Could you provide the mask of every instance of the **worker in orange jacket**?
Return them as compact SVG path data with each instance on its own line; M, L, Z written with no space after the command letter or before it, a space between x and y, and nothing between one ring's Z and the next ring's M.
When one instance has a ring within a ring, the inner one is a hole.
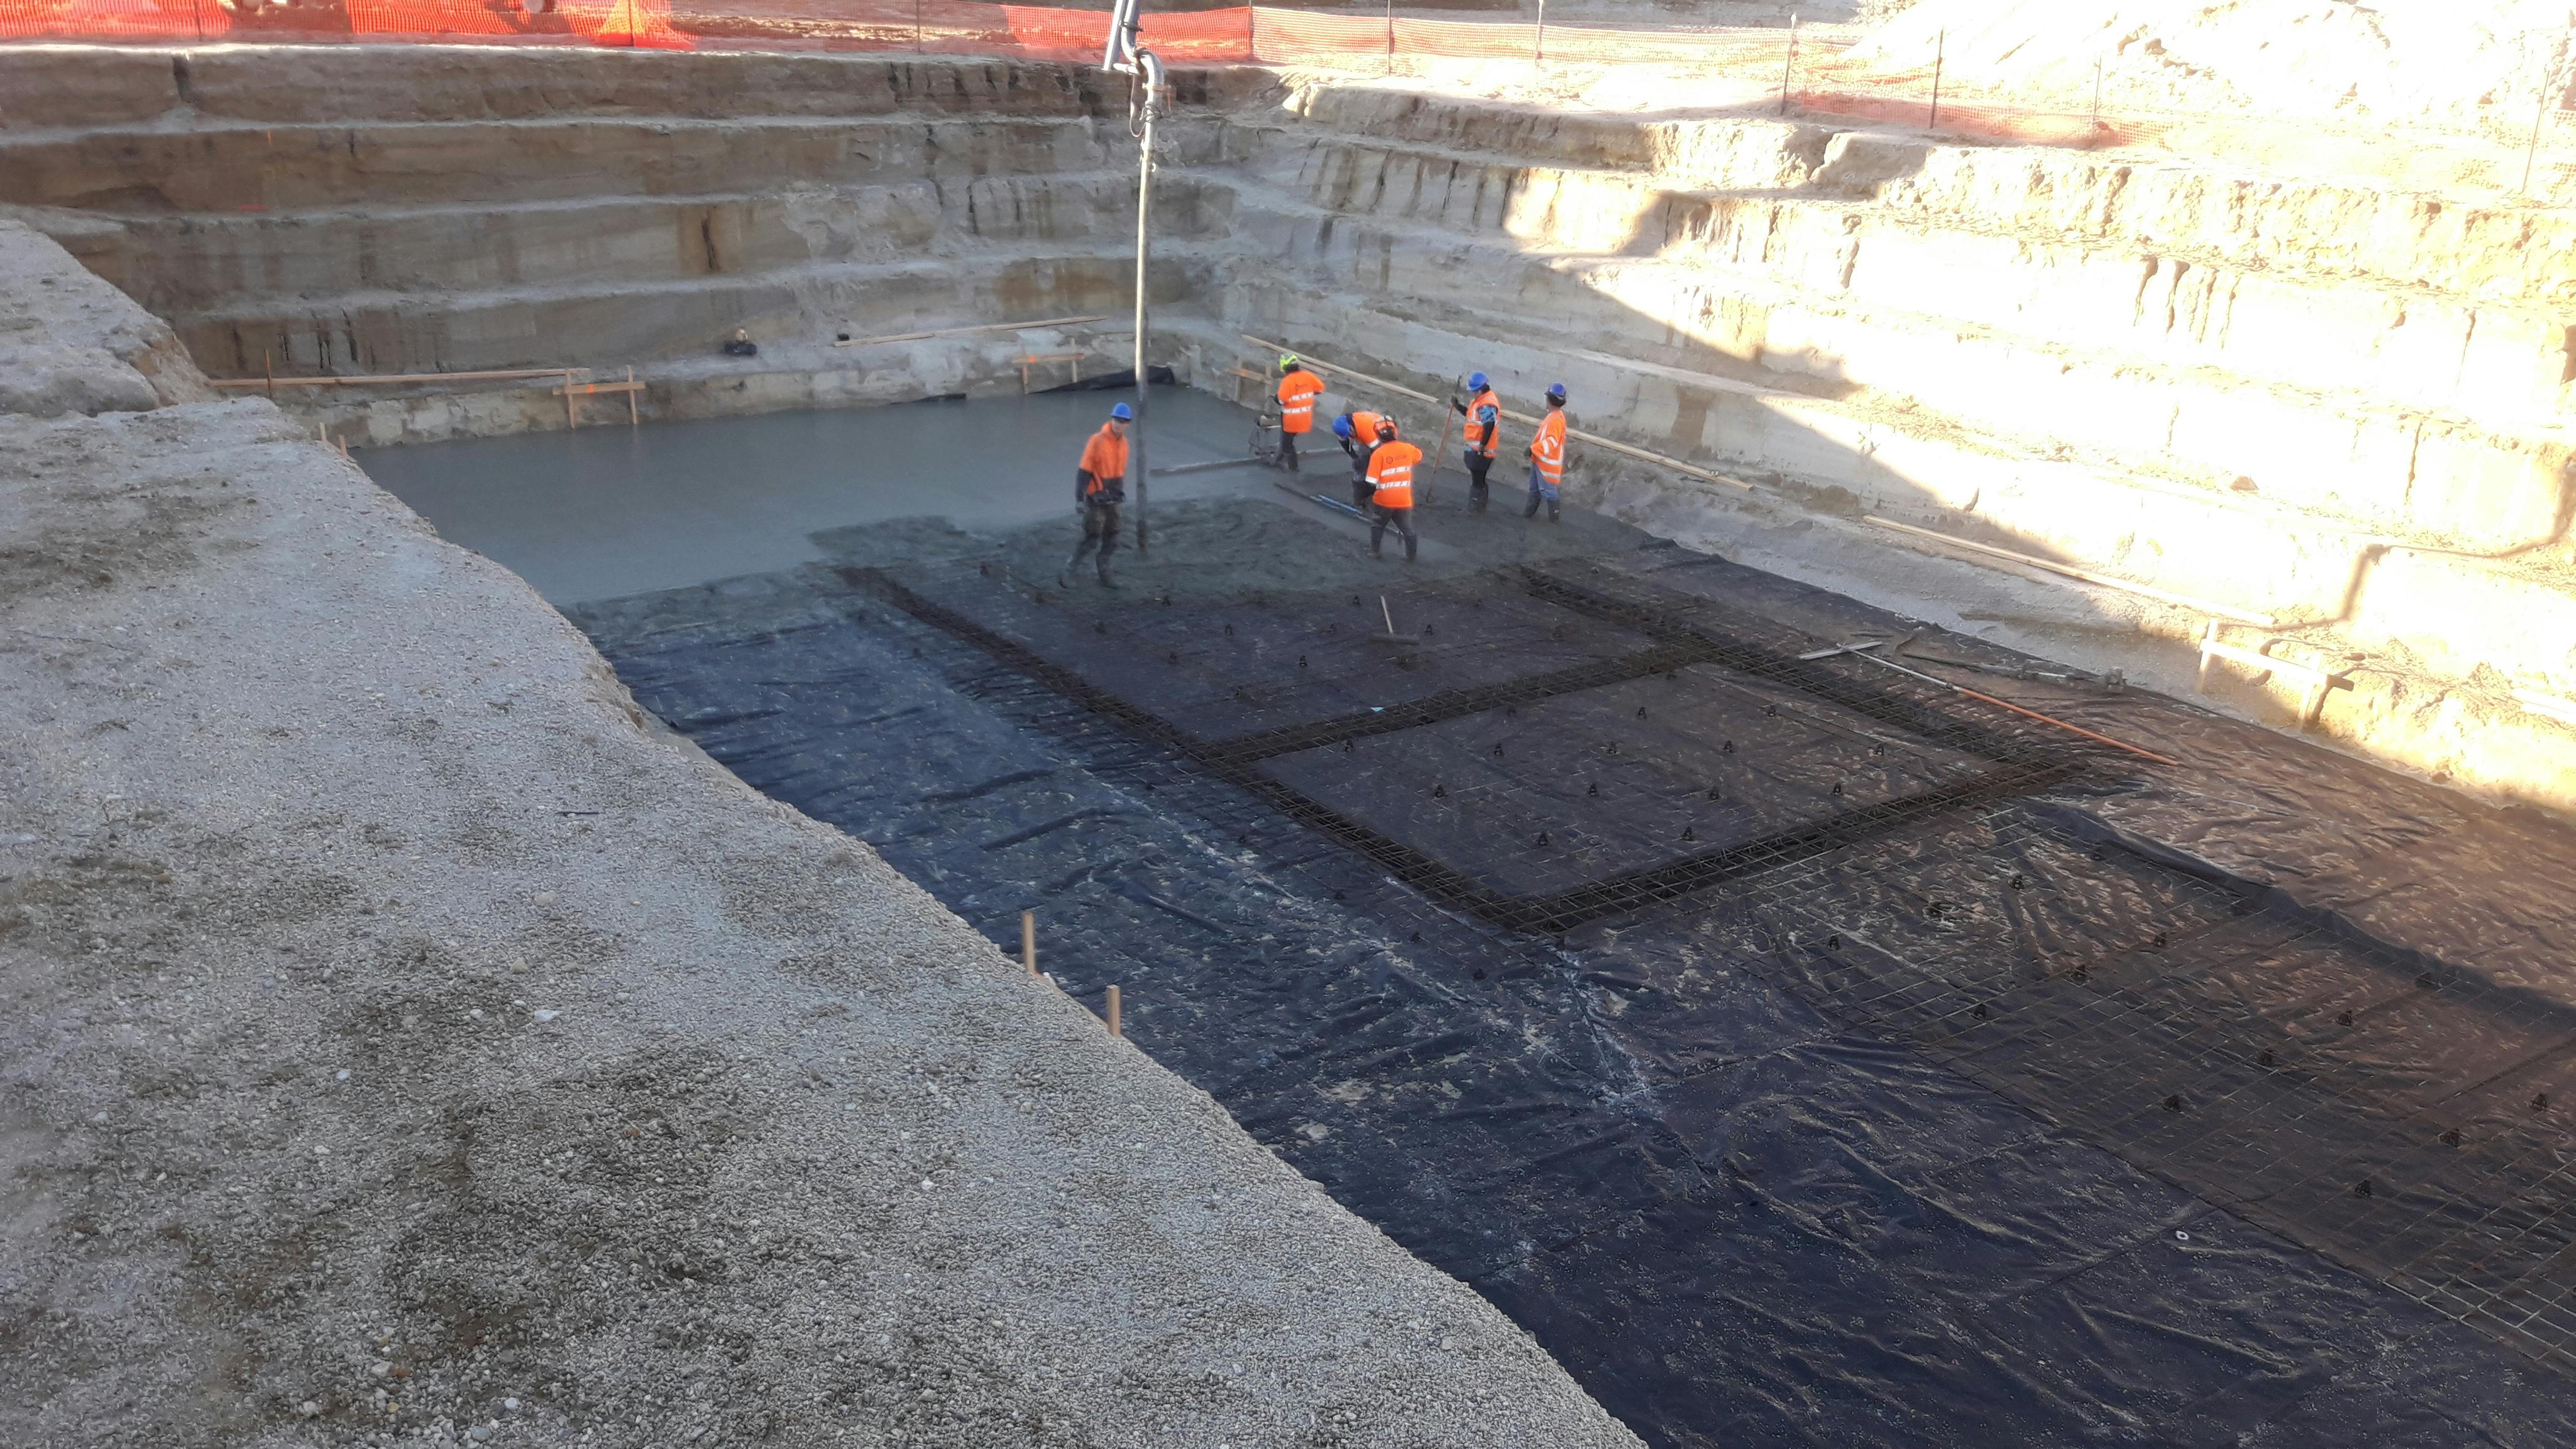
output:
M1126 433L1134 414L1128 403L1115 404L1108 419L1087 441L1077 468L1075 504L1083 523L1083 538L1057 580L1059 587L1069 589L1072 572L1097 547L1097 577L1102 588L1118 588L1111 569L1111 556L1118 544L1129 445Z
M1277 391L1277 399L1280 406L1283 459L1291 472L1300 471L1297 444L1313 428L1316 400L1326 386L1320 378L1304 368L1295 353L1281 356L1279 365L1282 376Z
M1368 459L1376 446L1378 429L1384 418L1382 414L1354 407L1335 419L1332 429L1339 443L1352 462L1353 506L1365 515L1370 507L1372 490L1367 477Z
M1560 523L1559 494L1566 458L1566 423L1564 409L1568 395L1564 384L1552 384L1547 393L1548 411L1541 421L1530 446L1531 470L1528 502L1524 514L1525 519L1534 518L1542 500L1546 505L1551 523Z
M1487 375L1478 370L1467 378L1468 398L1462 401L1452 396L1452 408L1463 416L1464 460L1470 476L1470 503L1473 511L1483 512L1489 499L1488 472L1498 452L1500 411L1498 399L1491 388Z
M1414 468L1424 456L1419 448L1399 438L1397 422L1391 417L1380 421L1377 434L1379 442L1369 458L1366 477L1371 487L1374 515L1371 532L1371 556L1381 556L1382 539L1389 524L1395 526L1404 543L1406 560L1411 563L1416 557L1418 542L1412 523L1412 487Z

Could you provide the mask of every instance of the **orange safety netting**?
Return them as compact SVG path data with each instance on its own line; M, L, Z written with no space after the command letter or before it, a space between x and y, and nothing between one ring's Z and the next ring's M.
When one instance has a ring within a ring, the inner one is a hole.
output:
M318 3L263 3L259 0L0 0L0 38L172 43L231 38L274 42L371 40L680 49L893 51L1095 62L1107 43L1108 11L956 0L323 0ZM1939 80L1929 69L1896 71L1846 62L1841 43L1773 28L1655 29L1444 19L1253 6L1191 12L1147 12L1144 40L1169 65L1265 64L1393 71L1431 61L1529 62L1549 67L1651 65L1685 68L1733 105L1776 96L1781 112L1934 127L1950 134L2058 146L2121 146L2172 141L2194 118L2044 110L1985 95L1935 98ZM2562 110L2550 125L2553 152L2576 117Z
M59 0L0 0L0 37L162 41L220 38L231 28L231 13L212 0Z
M636 48L679 50L695 49L694 39L672 26L669 0L577 0L565 7L565 15L575 32L596 45Z

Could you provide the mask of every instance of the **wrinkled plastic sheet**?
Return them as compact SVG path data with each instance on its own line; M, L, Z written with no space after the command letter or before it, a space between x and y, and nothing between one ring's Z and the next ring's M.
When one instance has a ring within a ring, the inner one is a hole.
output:
M2452 1054L2548 1056L2554 1017L2525 1002L2469 1033L2434 1004L2488 988L2465 975L2417 986L2419 960L2187 853L2168 858L2093 813L2136 789L1946 813L1675 908L1597 922L1556 943L1433 909L1363 861L822 571L605 605L581 615L639 699L759 789L853 832L1007 948L1022 908L1037 909L1048 966L1079 997L1121 983L1130 1035L1350 1207L1509 1311L1611 1409L1657 1445L2506 1442L2576 1442L2576 1396L2414 1299L2207 1205L2221 1179L2247 1183L2237 1209L2358 1242L2395 1240L2347 1226L2496 1189L2513 1162L2440 1148L2461 1180L2416 1179L2394 1162L2369 1199L2343 1179L2351 1153L2381 1150ZM2298 1071L2250 1071L2255 1038L2312 1056ZM2302 1140L2333 1170L2257 1169ZM2510 1073L2490 1084L2500 1128L2528 1098ZM2406 1029L2358 1036L2330 1026L2346 1008ZM1547 807L1590 819L1561 766ZM1301 702L1252 723L1328 717L1338 702ZM2383 1094L2311 1089L2337 1071ZM1383 783L1426 795L1432 781L1390 769ZM1386 827L1453 849L1398 815ZM1063 657L1083 661L1078 619Z

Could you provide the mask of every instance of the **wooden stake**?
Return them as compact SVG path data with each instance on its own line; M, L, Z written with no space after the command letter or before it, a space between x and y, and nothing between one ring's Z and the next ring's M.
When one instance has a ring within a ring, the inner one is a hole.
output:
M1121 991L1119 986L1113 984L1107 988L1106 1009L1107 1028L1112 1036L1123 1036L1121 1021Z
M275 379L273 367L273 352L264 349L263 358L264 372L267 382L267 390L269 397L273 400L275 393Z
M1021 961L1029 975L1038 976L1037 955L1034 927L1034 911L1025 909L1020 915L1021 935Z
M626 369L626 378L629 388L627 393L630 410L630 428L640 426L640 410L638 404L638 394L640 390L634 384L633 370L630 364Z

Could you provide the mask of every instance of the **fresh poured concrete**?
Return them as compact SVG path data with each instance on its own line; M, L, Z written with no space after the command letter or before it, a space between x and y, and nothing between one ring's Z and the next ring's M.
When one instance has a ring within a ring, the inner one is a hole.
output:
M794 412L630 426L620 425L368 450L358 455L369 474L457 543L503 563L556 604L610 598L783 568L821 556L808 534L931 515L969 530L996 531L1059 515L1067 520L1067 551L1074 537L1073 474L1084 440L1128 393L1077 392L851 410ZM1149 404L1149 464L1175 466L1245 456L1256 416L1200 391L1157 387ZM1268 475L1246 467L1147 480L1148 505L1238 493ZM1346 464L1336 450L1316 463L1318 486L1341 492Z

